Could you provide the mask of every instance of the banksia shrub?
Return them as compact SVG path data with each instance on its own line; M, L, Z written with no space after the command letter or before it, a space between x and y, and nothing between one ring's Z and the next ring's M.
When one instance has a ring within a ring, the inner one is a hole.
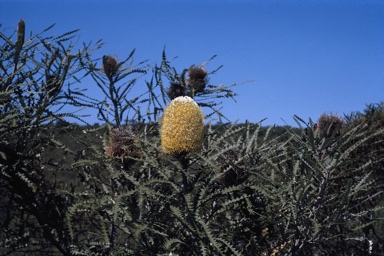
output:
M368 159L372 162L369 169L372 170L375 177L378 178L377 182L381 184L384 180L383 163L380 159L384 159L384 150L383 146L384 136L383 132L379 132L384 128L384 102L380 102L379 104L371 104L367 106L363 113L355 113L348 118L347 119L347 126L346 128L348 131L358 129L357 131L365 134L365 141L359 145L356 149L351 152L351 160L350 164L354 166L360 166L365 163ZM351 141L355 143L355 140Z
M331 114L327 115L328 114L322 114L319 118L317 124L315 124L314 128L316 132L320 137L324 137L339 136L341 135L343 126L344 126L344 121L342 117L335 115Z
M208 72L202 67L200 67L192 66L189 70L188 72L189 78L187 81L187 85L195 92L202 92L205 88L207 82L207 78Z
M204 115L203 113L195 101L191 98L187 96L183 96L173 99L164 112L161 123L161 144L163 152L170 154L181 155L199 151L201 148L203 143Z
M110 143L105 149L105 154L107 157L120 159L122 163L126 164L132 159L128 157L139 157L140 153L139 149L137 145L137 141L136 137L132 131L126 128L120 127L112 130L109 136Z

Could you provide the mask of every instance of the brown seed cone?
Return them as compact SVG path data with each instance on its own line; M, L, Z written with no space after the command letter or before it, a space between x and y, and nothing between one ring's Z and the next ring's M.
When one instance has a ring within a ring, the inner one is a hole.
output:
M319 118L317 124L315 124L314 128L317 133L320 137L331 137L332 135L336 136L340 136L344 125L344 121L342 117L332 114L326 115L328 114L322 114Z
M118 69L118 62L117 58L112 56L104 55L103 58L102 70L103 70L109 79L111 79L116 73Z
M110 143L105 149L105 155L111 158L116 158L120 159L122 163L128 163L131 159L127 157L132 157L136 158L141 156L140 150L138 146L136 137L132 131L126 128L119 127L121 128L116 128L112 130L109 137Z
M199 67L193 66L189 69L188 74L189 78L187 80L187 85L192 88L193 88L195 92L200 92L204 91L205 88L207 83L207 77L208 73L203 67Z

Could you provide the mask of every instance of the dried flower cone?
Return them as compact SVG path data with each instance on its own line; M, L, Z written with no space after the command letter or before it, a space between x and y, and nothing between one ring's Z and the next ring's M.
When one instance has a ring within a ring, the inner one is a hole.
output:
M225 186L232 186L240 183L244 181L248 176L245 165L247 165L245 161L242 161L238 162L239 155L235 153L237 152L232 151L228 151L219 156L216 160L216 161L220 167L218 171L218 172L220 179ZM231 163L236 163L233 167ZM234 167L237 166L238 168Z
M187 85L195 90L195 92L200 92L204 91L207 82L207 78L208 72L202 67L200 67L192 66L189 70L188 72L189 78L187 81Z
M195 101L191 98L187 96L180 96L171 101L171 102L167 107L164 112L161 123L161 145L164 153L179 155L186 154L199 151L201 148L203 143L204 115L203 113Z
M333 133L336 137L341 135L344 122L343 118L339 116L331 114L327 115L328 114L322 114L319 118L317 123L314 128L318 135L322 137L328 137L332 135Z
M118 68L118 61L116 57L108 56L109 55L104 55L103 58L103 62L102 69L109 78L111 78L117 72Z
M128 129L122 128L116 128L111 131L110 136L110 145L105 148L105 155L112 158L120 158L123 163L127 163L130 159L126 157L140 157L140 153L139 149L137 145L137 140L133 132Z
M25 21L22 19L21 19L18 24L17 37L17 43L21 45L24 43L25 33Z
M185 96L186 91L185 87L181 85L181 84L177 82L173 82L168 89L167 92L168 97L172 100L176 98L181 96Z
M19 59L19 58L23 44L24 44L25 36L25 21L22 19L21 19L18 24L17 35L17 39L15 47L14 61L15 65L15 70Z

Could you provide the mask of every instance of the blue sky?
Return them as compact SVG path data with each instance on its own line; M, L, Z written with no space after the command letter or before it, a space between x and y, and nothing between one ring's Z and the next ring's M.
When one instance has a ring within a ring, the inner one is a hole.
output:
M106 1L92 0L1 0L0 21L2 28L15 26L22 17L26 22L27 32L39 32L55 22L55 28L49 32L59 34L74 29L80 29L80 42L103 40L106 44L97 52L100 56L107 54L123 59L135 48L137 62L148 59L154 63L160 63L162 51L165 45L168 58L179 56L172 63L179 71L193 64L199 65L217 53L216 58L205 67L209 70L224 65L218 73L210 77L211 84L241 84L233 89L239 94L236 103L230 100L224 100L223 113L231 120L257 122L268 117L264 124L293 125L292 115L297 115L306 120L311 117L314 121L323 113L347 114L353 111L362 111L367 103L377 103L384 100L384 1L380 0L328 0L280 0L250 1L242 0L214 1L204 0L146 0L136 1L110 0ZM93 89L89 93L98 93Z

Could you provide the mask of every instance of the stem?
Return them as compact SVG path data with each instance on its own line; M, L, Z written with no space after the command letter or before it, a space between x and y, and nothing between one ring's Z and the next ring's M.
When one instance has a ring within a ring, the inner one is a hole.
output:
M188 168L188 160L185 155L181 155L177 157L182 167L183 171L182 170L183 187L184 194L186 194L190 192L189 190L190 190L187 177L186 174L186 172Z

